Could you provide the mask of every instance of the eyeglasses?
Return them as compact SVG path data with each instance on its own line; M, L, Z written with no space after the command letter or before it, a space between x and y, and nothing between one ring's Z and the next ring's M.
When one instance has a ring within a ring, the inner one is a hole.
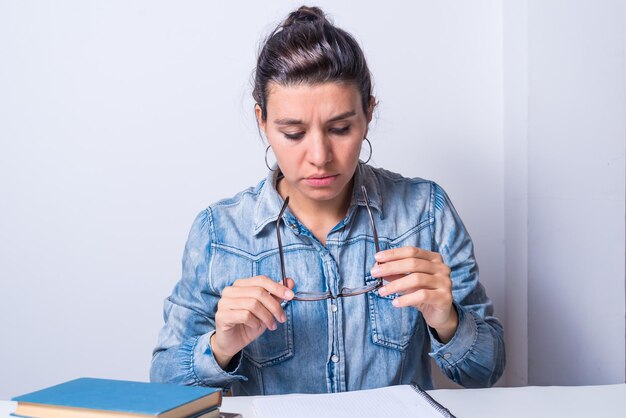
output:
M382 278L378 278L376 282L358 287L354 288L343 287L337 295L333 295L330 291L322 292L296 292L292 300L303 301L319 301L329 299L336 299L342 297L347 297L360 295L377 289L381 287L383 283ZM280 231L280 225L284 212L288 206L289 198L287 195L277 219L277 235L283 285L287 287L287 280L285 270L284 255ZM373 232L375 248L377 253L380 251L378 237L373 215L369 203L367 192L364 186L360 186L362 191L369 216Z

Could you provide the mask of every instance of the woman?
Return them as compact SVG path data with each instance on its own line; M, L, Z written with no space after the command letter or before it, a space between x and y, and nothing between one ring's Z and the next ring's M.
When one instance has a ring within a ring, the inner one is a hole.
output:
M471 240L443 189L431 181L407 178L359 161L362 150L367 161L372 151L366 134L375 104L369 72L362 50L349 34L329 23L319 8L302 7L289 15L267 39L258 57L253 94L257 121L269 144L266 154L274 153L277 163L258 185L212 205L198 215L192 227L184 252L182 277L163 307L165 323L152 359L151 381L232 388L235 395L275 394L293 392L336 392L412 383L431 389L430 355L449 378L466 387L490 386L501 376L504 366L503 330L480 283Z

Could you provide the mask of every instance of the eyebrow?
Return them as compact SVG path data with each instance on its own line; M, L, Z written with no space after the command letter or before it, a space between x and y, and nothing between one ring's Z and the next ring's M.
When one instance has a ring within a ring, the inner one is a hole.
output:
M281 118L283 119L278 119L274 120L274 123L280 125L301 125L305 123L301 120L297 119L285 118ZM340 114L329 119L326 123L334 122L339 120L346 119L355 115L356 115L356 111L352 110Z

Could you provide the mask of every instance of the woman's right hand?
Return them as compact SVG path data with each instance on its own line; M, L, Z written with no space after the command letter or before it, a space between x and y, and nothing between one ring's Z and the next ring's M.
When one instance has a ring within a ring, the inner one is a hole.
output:
M291 279L287 279L287 287L283 286L281 282L276 282L265 276L256 276L249 278L236 280L232 285L224 288L215 314L216 330L210 341L212 351L219 365L225 369L232 358L247 345L261 335L267 329L273 330L277 329L276 320L282 323L286 322L286 315L280 304L281 300L290 300L295 296L292 290L295 282Z

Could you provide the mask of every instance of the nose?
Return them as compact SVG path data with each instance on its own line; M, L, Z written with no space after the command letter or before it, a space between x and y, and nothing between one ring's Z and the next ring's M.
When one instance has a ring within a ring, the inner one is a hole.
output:
M310 136L310 141L307 153L307 160L313 165L317 167L323 167L333 159L332 147L329 139L324 133L317 133Z

